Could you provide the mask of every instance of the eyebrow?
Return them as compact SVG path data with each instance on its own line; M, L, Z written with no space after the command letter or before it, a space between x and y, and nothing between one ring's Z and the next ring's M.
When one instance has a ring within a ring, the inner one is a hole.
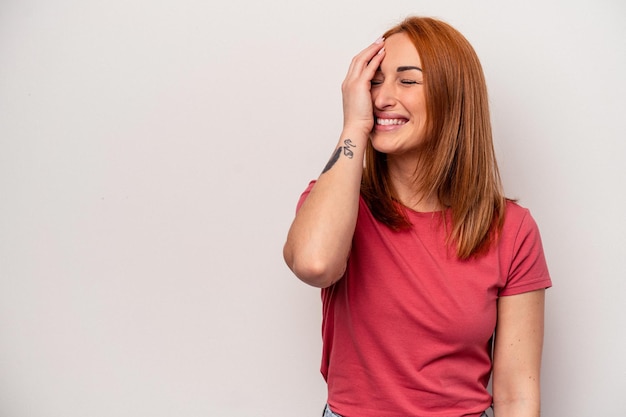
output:
M401 66L397 68L397 72L401 72L409 70L417 70L421 72L422 72L422 69L416 66Z
M421 72L423 72L421 68L416 66L399 66L396 71L398 72L402 72L410 70L417 70ZM382 72L381 68L379 66L376 71L378 72Z

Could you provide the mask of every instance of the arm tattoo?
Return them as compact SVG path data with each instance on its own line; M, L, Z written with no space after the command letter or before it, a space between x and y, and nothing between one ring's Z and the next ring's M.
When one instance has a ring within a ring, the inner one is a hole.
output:
M332 168L337 161L341 153L341 147L338 147L331 157L327 164L323 170L322 174L326 172Z
M354 155L353 151L349 148L357 147L355 146L350 139L346 139L343 146L338 147L333 154L325 167L322 174L330 170L335 164L339 158L343 150L343 154L350 159L352 159Z

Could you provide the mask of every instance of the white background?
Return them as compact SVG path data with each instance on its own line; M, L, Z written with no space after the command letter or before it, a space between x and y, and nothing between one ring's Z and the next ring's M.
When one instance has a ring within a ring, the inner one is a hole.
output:
M320 303L318 291L296 280L283 263L281 249L300 191L321 171L334 147L342 125L340 85L352 56L409 13L441 17L462 31L475 46L487 75L499 161L508 195L530 208L540 227L555 287L548 291L543 376L543 416L626 416L626 230L625 211L626 69L626 4L622 0L556 1L345 1L55 0L0 0L0 417L199 416L240 417L320 416L326 392L320 373Z

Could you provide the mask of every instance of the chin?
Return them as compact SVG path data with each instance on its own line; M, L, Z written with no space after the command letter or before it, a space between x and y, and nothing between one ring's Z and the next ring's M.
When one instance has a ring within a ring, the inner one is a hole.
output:
M398 141L396 137L389 135L381 135L377 133L373 133L370 137L371 144L376 151L387 154L390 153L394 153L394 151L397 151L397 145Z
M387 153L388 151L389 150L385 148L381 142L383 141L379 138L377 138L373 135L371 136L370 137L370 141L372 145L373 148L378 152L383 153Z

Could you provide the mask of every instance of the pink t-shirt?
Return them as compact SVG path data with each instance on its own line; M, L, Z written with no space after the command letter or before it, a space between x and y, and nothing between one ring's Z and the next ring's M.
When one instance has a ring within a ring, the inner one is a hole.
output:
M550 287L551 283L537 226L527 210L512 202L507 203L504 226L498 243L479 259L459 260L445 243L446 230L440 214L407 211L413 226L409 230L396 232L377 221L361 197L353 245L344 277L332 286L322 290L323 314L322 332L323 352L321 371L328 385L328 403L334 412L346 417L444 417L477 416L491 405L492 398L486 389L491 373L491 345L496 322L496 302L499 297ZM312 182L300 199L300 205L312 187Z

